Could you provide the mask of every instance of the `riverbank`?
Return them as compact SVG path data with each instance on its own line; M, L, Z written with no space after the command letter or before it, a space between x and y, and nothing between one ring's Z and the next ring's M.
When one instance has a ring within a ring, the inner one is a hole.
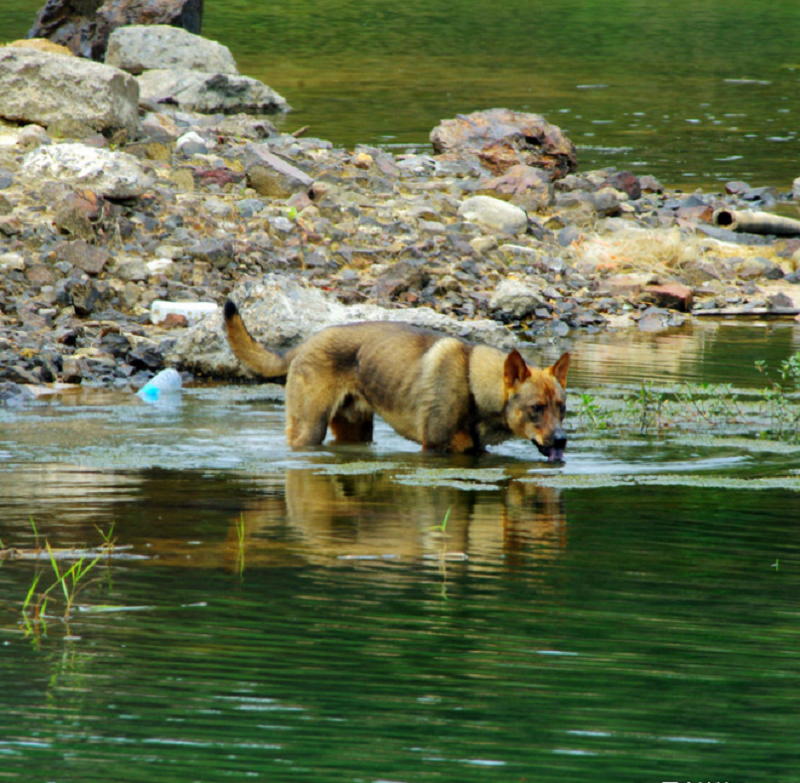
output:
M223 303L227 296L255 297L266 287L316 291L314 302L380 307L408 314L433 311L466 327L477 322L511 332L493 341L543 336L566 341L582 331L629 328L663 330L695 317L754 312L791 317L800 311L800 239L738 233L711 225L715 210L775 209L790 195L732 182L719 194L668 192L652 177L607 171L575 172L554 180L524 181L526 175L493 177L475 156L438 153L427 147L392 150L363 146L348 151L302 133L279 133L266 118L202 114L163 105L147 107L131 140L92 135L73 140L35 125L0 127L0 377L7 398L18 398L24 385L75 383L135 389L168 363L207 377L241 375L230 359L198 360L220 336L218 314L198 326L177 315L158 325L150 322L154 300Z

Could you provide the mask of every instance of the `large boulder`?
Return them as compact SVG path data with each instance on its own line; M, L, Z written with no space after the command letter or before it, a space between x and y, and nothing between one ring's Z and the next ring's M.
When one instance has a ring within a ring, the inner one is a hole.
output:
M117 28L110 36L105 58L107 64L136 75L148 70L181 67L201 71L237 75L238 71L234 58L228 48L214 41L208 40L179 28L167 25L135 25Z
M492 109L445 120L431 132L430 137L435 153L452 157L475 156L496 176L504 174L510 167L521 164L546 170L553 179L563 177L577 170L577 159L575 147L559 127L548 122L540 115L516 112L506 109Z
M109 151L78 143L66 143L39 148L26 156L20 169L21 178L31 181L56 181L68 184L76 188L87 188L99 195L114 199L125 199L140 196L153 185L153 179L143 170L141 162L133 156L126 153Z
M394 310L372 305L346 306L318 290L304 286L283 276L266 276L262 281L245 280L237 286L232 295L238 306L248 329L257 340L271 347L281 349L290 347L328 326L359 321L400 321L506 349L514 348L516 340L507 328L490 320L462 322L424 307ZM221 314L217 313L204 319L178 339L167 361L181 366L199 375L244 377L248 374L234 356L227 342Z
M117 28L130 25L169 25L182 28L198 35L201 31L203 0L105 0L47 0L46 4L38 14L34 24L28 34L29 38L45 38L67 47L74 53L82 57L99 61L104 59L110 34Z
M143 102L168 104L189 112L234 114L241 112L256 114L287 112L292 109L283 97L260 81L247 77L227 74L203 72L183 68L147 70L137 77Z
M0 49L0 117L18 122L35 123L46 126L58 124L67 130L72 130L71 125L109 134L123 128L133 138L138 128L138 108L139 90L135 78L115 68L70 56L24 48L8 47Z

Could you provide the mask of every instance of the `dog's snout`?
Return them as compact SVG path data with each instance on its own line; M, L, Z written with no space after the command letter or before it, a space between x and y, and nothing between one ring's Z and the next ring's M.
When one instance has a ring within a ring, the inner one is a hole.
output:
M560 449L565 449L567 442L567 436L566 432L563 428L559 428L554 431L553 438L553 444L555 448Z

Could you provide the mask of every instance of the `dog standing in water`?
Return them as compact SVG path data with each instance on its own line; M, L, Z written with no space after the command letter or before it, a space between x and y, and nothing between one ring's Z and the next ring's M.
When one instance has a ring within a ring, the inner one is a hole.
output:
M371 442L375 412L401 435L422 445L423 450L476 453L515 436L532 442L550 462L562 461L568 437L562 425L566 409L566 381L570 358L566 352L550 367L543 369L528 366L518 351L507 352L396 322L366 322L328 327L288 351L278 352L261 345L250 335L234 302L228 299L223 310L228 339L234 354L244 365L265 378L286 377L287 441L292 448L322 444L329 427L338 442Z

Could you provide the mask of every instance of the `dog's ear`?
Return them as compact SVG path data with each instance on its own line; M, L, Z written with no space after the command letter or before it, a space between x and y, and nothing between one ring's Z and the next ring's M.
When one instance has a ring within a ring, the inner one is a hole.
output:
M558 360L558 361L548 368L548 372L556 379L563 389L566 389L567 374L568 372L570 361L570 354L566 351Z
M517 350L513 350L506 358L504 366L504 381L506 388L510 388L517 381L522 382L526 380L531 374L530 370L521 355Z

